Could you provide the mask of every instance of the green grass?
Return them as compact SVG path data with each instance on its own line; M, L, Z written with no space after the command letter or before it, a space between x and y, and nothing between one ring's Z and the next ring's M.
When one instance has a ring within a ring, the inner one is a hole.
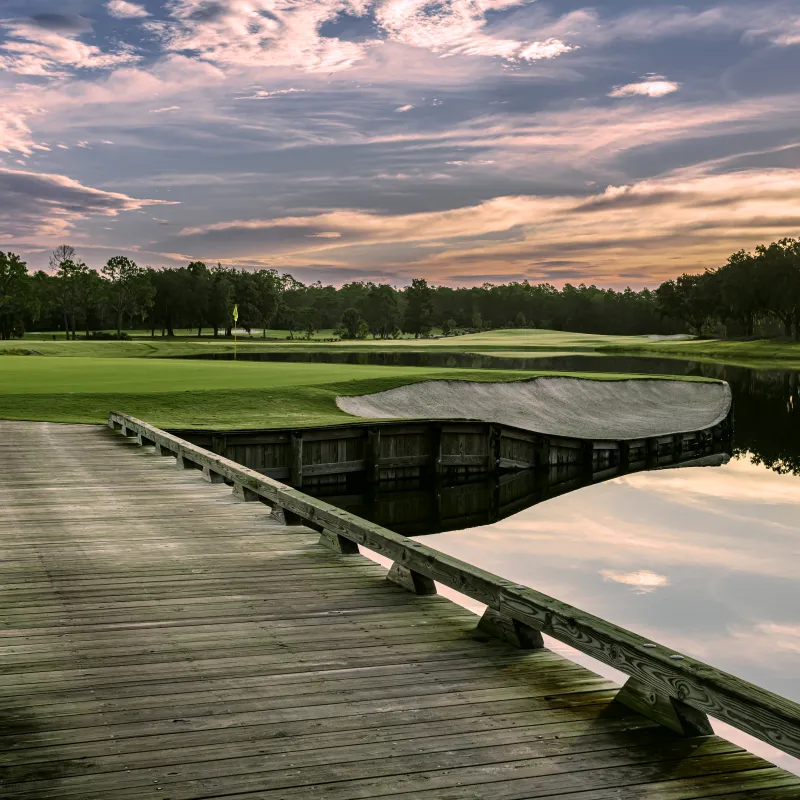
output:
M294 352L403 350L412 351L429 350L456 352L525 355L549 355L554 353L591 352L607 346L648 346L648 337L609 336L541 330L503 330L434 339L347 340L335 342L309 341L301 338L291 341L266 341L256 338L239 340L236 346L239 352ZM109 357L134 357L139 358L185 356L213 353L232 353L235 349L233 340L194 337L167 339L143 337L127 341L66 341L62 339L54 341L50 338L36 339L31 335L24 340L0 343L0 352L27 350L35 351L43 355Z
M354 419L337 409L336 396L371 393L423 380L448 379L499 381L530 379L545 373L489 370L448 370L429 368L400 368L322 364L192 361L127 358L95 358L78 356L71 358L45 357L0 357L0 418L65 422L103 423L111 409L123 411L162 427L234 429L325 425ZM619 380L632 376L574 372L572 376L599 380Z
M610 355L619 354L644 355L654 357L667 357L735 365L757 369L800 369L800 342L779 337L778 339L738 340L714 340L662 341L640 346L633 342L612 344L600 348L599 352Z

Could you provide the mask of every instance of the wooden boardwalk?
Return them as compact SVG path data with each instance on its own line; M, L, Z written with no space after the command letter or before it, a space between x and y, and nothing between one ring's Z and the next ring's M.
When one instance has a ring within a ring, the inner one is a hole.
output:
M781 800L800 797L800 781L717 736L682 738L613 701L616 686L546 649L525 652L475 631L477 617L440 596L417 596L386 580L386 569L359 555L339 555L319 545L317 531L277 523L263 503L238 501L227 485L204 483L198 471L176 469L175 462L103 428L0 421L0 798L184 799L195 798L438 798L450 800L557 798L564 800Z

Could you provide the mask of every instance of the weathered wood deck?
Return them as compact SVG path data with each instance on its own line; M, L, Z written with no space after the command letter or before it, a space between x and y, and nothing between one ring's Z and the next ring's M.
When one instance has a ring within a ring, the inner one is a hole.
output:
M449 800L557 798L564 800L752 800L800 798L800 781L717 736L681 737L613 701L615 686L546 649L523 652L475 630L477 617L439 596L417 596L386 580L386 570L360 555L339 555L320 545L318 531L280 524L263 503L237 501L228 485L203 482L197 470L176 470L176 463L103 427L0 422L0 790L2 798L170 799L207 798L440 798Z

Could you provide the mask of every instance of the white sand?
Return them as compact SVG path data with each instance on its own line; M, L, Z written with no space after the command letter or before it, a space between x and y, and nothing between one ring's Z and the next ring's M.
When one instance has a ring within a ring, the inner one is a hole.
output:
M557 377L541 377L526 381L489 383L463 381L430 381L413 384L370 395L337 398L337 404L343 411L359 417L385 419L470 419L502 423L545 434L594 439L631 439L701 430L717 424L727 416L731 406L731 393L727 382L715 383L644 379L610 381Z

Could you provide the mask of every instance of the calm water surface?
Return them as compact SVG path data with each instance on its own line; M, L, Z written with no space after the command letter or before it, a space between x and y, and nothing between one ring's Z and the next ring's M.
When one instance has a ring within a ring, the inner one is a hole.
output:
M545 501L493 525L424 536L426 544L551 595L794 700L800 701L800 476L776 473L742 456L721 467L671 469L631 474ZM799 774L800 763L734 730L715 724L721 734ZM612 679L622 680L623 676L552 641L549 645Z

